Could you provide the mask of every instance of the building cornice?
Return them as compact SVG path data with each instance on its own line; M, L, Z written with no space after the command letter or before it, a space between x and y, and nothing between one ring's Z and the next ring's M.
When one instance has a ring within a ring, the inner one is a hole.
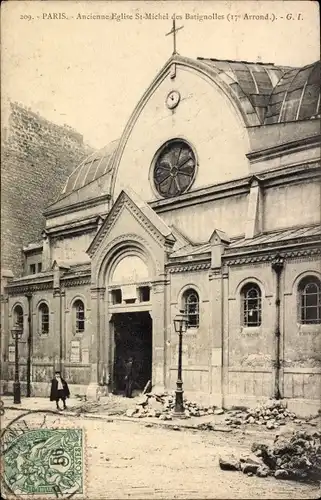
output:
M223 265L231 266L258 263L268 263L273 261L276 257L280 257L286 260L290 259L307 258L312 258L321 255L321 245L308 248L285 248L282 246L266 249L258 248L253 251L249 251L239 254L237 253L229 255L222 255ZM168 273L175 273L207 270L211 268L211 259L209 255L208 260L196 261L191 263L185 262L179 262L167 264Z
M28 245L23 247L23 252L26 253L37 253L43 249L43 244L42 242L40 243L36 243Z
M304 258L302 259L312 258L321 255L321 248L317 247L305 249L286 249L281 247L277 248L271 249L263 253L263 251L257 253L229 256L222 256L225 265L231 266L236 265L242 265L254 263L265 263L273 261L277 257L283 258L284 260L293 259Z
M266 189L271 188L278 186L287 186L291 184L296 184L302 182L312 181L316 181L320 180L321 174L320 168L321 164L320 160L311 160L303 163L301 162L285 166L285 169L279 172L276 172L276 175L272 176L267 175L265 172L259 175L261 182Z
M173 265L172 263L167 265L168 272L172 274L173 273L200 271L210 269L211 263L209 258L208 260L204 261L195 261L191 263L185 262L178 263L178 262Z
M67 278L67 277L62 279L63 286L67 288L68 286L68 288L72 287L77 286L87 285L91 283L91 274L88 274L90 275L79 277Z
M100 196L99 196L78 202L66 205L62 207L49 207L44 210L43 215L47 218L49 218L64 215L85 209L90 208L105 202L109 201L111 197L110 194L105 194Z
M312 247L319 246L321 242L320 235L305 236L303 241L297 239L299 238L283 240L271 242L266 242L259 244L251 246L247 245L231 248L227 248L224 256L227 257L242 254L252 254L262 250L267 251L286 247L289 248L303 248L308 246Z
M166 212L170 209L183 208L191 205L191 203L196 204L224 198L242 195L246 195L249 191L249 180L252 176L248 176L243 178L202 188L183 194L176 198L171 198L153 201L149 203L156 213Z
M246 155L252 164L261 161L269 160L287 154L291 154L296 153L309 148L316 147L320 147L321 141L321 134L312 136L281 144L264 149L260 150L253 151L247 154Z
M308 180L317 180L320 176L320 161L316 160L312 160L298 163L293 163L279 168L266 170L255 174L248 175L238 179L202 188L180 195L179 197L153 201L149 203L156 213L161 213L169 210L183 208L189 206L192 202L194 205L225 198L248 194L254 177L255 177L263 188L268 188L277 185L283 185Z
M8 285L5 289L7 293L9 296L16 295L23 295L28 292L35 292L45 290L52 290L53 288L53 280L49 280L51 281L33 282L29 282L21 283L23 282Z
M45 230L46 234L50 235L52 237L56 237L69 234L74 234L79 233L89 232L97 229L98 220L100 216L98 215L93 217L92 217L81 220L71 221L69 223L61 225L50 227ZM107 214L101 214L104 216Z

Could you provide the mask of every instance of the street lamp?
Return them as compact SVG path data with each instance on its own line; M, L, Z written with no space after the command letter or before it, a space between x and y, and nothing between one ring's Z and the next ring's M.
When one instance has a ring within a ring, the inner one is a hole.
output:
M18 324L16 324L12 329L11 331L12 337L15 341L15 378L13 386L14 398L14 404L20 404L21 402L21 392L19 376L19 362L18 355L19 357L18 347L18 343L21 338L23 333L23 329L22 325Z
M174 416L180 418L184 417L185 413L183 401L183 393L182 370L182 335L186 332L188 325L188 318L181 309L180 313L175 317L174 322L175 332L179 334L178 357L178 375L176 384L175 399L175 405Z

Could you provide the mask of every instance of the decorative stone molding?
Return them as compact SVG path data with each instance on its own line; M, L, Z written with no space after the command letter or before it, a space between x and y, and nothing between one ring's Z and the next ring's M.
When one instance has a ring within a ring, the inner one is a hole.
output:
M29 284L13 286L11 284L10 288L7 288L7 292L9 296L16 295L22 295L28 292L33 292L45 290L52 290L53 288L53 281L49 281L51 282L47 282L39 283Z
M185 272L203 270L210 269L211 265L210 260L209 262L205 262L199 263L195 262L191 264L185 264L187 263L177 265L172 267L168 265L168 272L171 273Z
M136 205L124 191L119 196L115 204L108 215L100 230L95 237L88 249L87 252L92 258L96 253L105 237L111 229L122 212L125 208L133 215L138 222L159 244L164 245L165 243L170 246L173 246L175 239L168 237L168 238L159 232L159 231L148 218Z
M145 239L138 235L133 233L125 234L118 237L113 240L105 247L101 249L97 259L93 263L92 285L94 286L99 283L100 276L104 266L104 261L107 261L105 265L109 265L108 263L113 257L112 250L121 250L122 243L126 243L128 251L130 244L134 246L138 244L139 248L146 254L147 250L147 256L153 264L154 272L155 275L159 275L161 272L161 264L158 260L154 258L154 253L149 243Z
M307 258L316 256L321 254L321 248L299 249L295 249L288 251L275 251L274 252L272 248L269 253L263 255L261 254L255 254L250 256L244 255L230 257L228 256L223 256L224 260L224 263L230 266L233 265L239 265L255 263L270 263L278 257L285 259L289 259L301 257Z
M73 287L87 285L91 283L91 279L90 274L89 276L82 278L75 278L65 279L64 282L64 286L68 288Z

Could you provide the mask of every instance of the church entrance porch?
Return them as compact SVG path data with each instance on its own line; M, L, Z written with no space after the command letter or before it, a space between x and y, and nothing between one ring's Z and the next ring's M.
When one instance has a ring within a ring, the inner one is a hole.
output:
M119 313L113 314L112 321L114 328L114 351L113 374L113 392L117 394L123 393L125 389L125 365L129 358L133 358L133 392L143 390L148 381L152 379L152 320L148 311L141 312Z

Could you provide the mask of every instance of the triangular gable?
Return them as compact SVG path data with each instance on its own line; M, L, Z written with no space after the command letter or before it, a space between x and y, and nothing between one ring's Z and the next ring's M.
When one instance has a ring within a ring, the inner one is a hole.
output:
M63 269L70 269L70 265L62 261L61 261L55 259L52 264L51 268L52 270Z
M94 238L87 251L91 258L94 255L106 233L108 232L121 208L127 201L137 209L138 209L143 216L147 225L152 225L153 229L157 231L165 240L163 241L172 245L175 243L176 239L171 230L149 205L142 200L139 196L130 189L127 188L126 190L122 190L112 208Z
M226 233L220 230L216 229L215 229L212 234L209 240L210 244L214 242L216 238L221 242L223 243L230 244L230 239Z

